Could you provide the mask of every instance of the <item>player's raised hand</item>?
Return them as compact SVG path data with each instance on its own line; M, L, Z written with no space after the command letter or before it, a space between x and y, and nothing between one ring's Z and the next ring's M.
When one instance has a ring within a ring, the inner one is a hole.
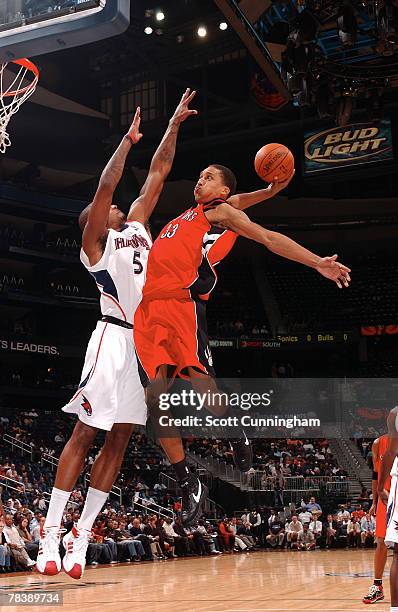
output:
M172 120L178 124L184 122L188 117L199 114L197 110L189 109L189 105L191 101L192 101L196 94L195 90L191 92L190 88L187 88L182 97L174 113Z
M334 256L326 257L322 258L319 263L316 267L317 271L325 277L335 282L340 289L344 287L342 286L348 287L351 280L350 275L351 270L347 267L337 261L338 255L332 255Z
M273 196L277 195L278 193L287 187L293 178L295 174L295 170L294 169L291 175L288 179L283 180L283 181L278 179L280 178L277 176L274 177L272 182L268 185L267 192L268 192Z
M143 135L140 131L141 116L141 112L140 107L137 107L133 121L128 132L128 134L134 144L137 144L142 137Z

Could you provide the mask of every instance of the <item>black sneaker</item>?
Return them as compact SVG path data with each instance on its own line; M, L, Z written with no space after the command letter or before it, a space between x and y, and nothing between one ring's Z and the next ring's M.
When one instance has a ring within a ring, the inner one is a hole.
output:
M252 449L251 444L246 435L243 431L243 436L241 439L230 442L231 449L233 453L233 458L235 466L242 472L246 472L252 467L253 457Z
M181 518L183 526L188 526L198 519L199 519L203 511L202 507L205 500L208 495L208 487L202 483L195 474L191 474L179 483L182 490L182 505Z

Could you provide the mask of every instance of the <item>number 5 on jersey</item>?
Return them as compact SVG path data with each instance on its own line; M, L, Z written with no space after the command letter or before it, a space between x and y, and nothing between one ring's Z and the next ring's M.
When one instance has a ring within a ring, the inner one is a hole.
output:
M167 227L165 232L162 234L160 236L161 239L166 238L172 238L175 234L179 226L179 224L178 223L173 226L172 227L172 223L170 223Z
M134 274L141 274L143 271L143 266L140 260L140 252L138 251L134 251L134 257L133 261L134 267Z

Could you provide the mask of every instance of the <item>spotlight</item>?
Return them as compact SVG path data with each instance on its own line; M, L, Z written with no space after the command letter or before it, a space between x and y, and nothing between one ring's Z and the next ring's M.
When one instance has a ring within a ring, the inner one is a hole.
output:
M351 47L356 44L357 36L357 32L358 26L356 17L353 9L350 5L346 4L339 9L337 20L337 25L339 36L341 41L345 47Z
M163 21L165 18L165 16L162 10L158 10L155 15L156 20L159 21Z
M219 29L223 31L224 31L228 28L228 24L225 22L221 22L219 25Z
M207 36L207 30L205 26L199 26L197 30L197 35L201 38L203 38Z
M149 35L153 33L153 31L152 27L148 26L144 29L145 34Z

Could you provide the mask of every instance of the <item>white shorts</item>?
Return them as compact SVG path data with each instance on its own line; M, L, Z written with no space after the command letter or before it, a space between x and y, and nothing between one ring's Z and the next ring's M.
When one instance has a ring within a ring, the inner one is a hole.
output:
M115 423L128 423L145 425L147 420L147 409L144 390L140 377L132 330L110 323L99 321L91 336L87 349L81 379L78 390L68 404L61 409L65 412L77 414L81 422L103 430L110 431Z
M394 475L391 480L391 485L387 507L387 527L385 539L385 544L388 546L392 546L396 543L398 543L398 478Z

